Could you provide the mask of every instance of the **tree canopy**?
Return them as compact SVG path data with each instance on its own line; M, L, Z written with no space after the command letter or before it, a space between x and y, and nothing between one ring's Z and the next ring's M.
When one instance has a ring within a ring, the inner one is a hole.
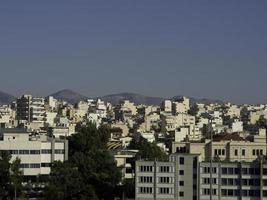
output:
M48 186L46 192L47 199L55 199L53 200L62 199L111 199L115 196L116 186L120 180L120 172L116 165L114 159L107 150L106 145L110 136L110 130L106 127L103 126L97 129L94 124L90 124L85 127L79 127L78 133L73 135L68 138L69 142L69 161L63 163L59 162L54 163L52 169Z
M140 151L137 153L137 157L139 157L143 159L154 160L162 161L166 161L168 160L168 156L167 155L161 148L156 145L156 143L151 143L142 137L140 137L139 141L135 140L132 140L128 147L130 149L136 149Z
M22 186L21 184L22 182L22 172L20 169L20 159L18 158L11 162L11 156L8 152L4 151L0 151L0 199L4 199L20 195Z

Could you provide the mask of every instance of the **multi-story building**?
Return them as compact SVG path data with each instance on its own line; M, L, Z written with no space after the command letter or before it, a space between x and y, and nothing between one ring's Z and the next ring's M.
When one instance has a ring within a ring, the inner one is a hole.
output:
M267 163L262 155L255 160L251 162L240 161L242 162L215 161L210 162L199 162L198 155L186 154L170 154L170 162L142 161L136 161L136 184L135 191L137 200L150 200L155 199L178 200L180 199L193 200L260 200L267 199Z
M167 200L171 200L175 199L180 200L193 200L197 199L198 185L197 187L198 179L197 173L198 167L198 156L191 154L171 154L169 162L147 161L137 161L136 164L136 199L139 200L162 199Z
M21 121L30 122L44 122L45 113L44 104L44 98L37 97L33 97L30 95L24 95L17 99L17 110L16 108L17 115L17 119Z
M250 162L256 159L260 155L266 155L267 144L266 143L266 133L265 129L260 129L258 135L251 136L247 138L243 138L237 133L216 135L213 139L212 144L210 139L206 139L205 141L191 142L172 142L172 152L200 154L200 160L203 161L208 160L211 158L218 158L223 161L248 161Z
M185 97L181 97L183 98L178 99L173 102L172 103L172 113L175 115L179 113L187 113L190 108L190 106L189 99Z
M172 101L170 100L164 100L161 105L161 110L165 112L171 113L172 111Z
M174 116L175 115L172 115L166 114L161 116L161 126L162 132L176 131L174 130L182 126L190 126L190 125L194 126L195 124L195 116L193 116L186 114L181 113Z
M21 168L23 172L23 175L28 177L40 175L49 175L51 168L51 164L56 160L63 161L68 159L68 141L48 137L44 134L30 133L25 130L21 129L1 129L0 136L1 136L0 143L0 151L5 151L11 153L11 162L17 157L21 159Z
M204 162L200 163L199 175L200 179L199 186L199 200L240 200L254 200L267 199L267 163L263 163L260 161L253 162Z

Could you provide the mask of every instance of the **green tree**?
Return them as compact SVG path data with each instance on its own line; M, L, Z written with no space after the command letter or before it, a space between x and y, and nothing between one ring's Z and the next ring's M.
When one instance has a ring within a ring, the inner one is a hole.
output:
M4 151L0 151L0 199L3 199L7 197L8 196L8 192L10 188L10 161L11 157L8 153Z
M55 163L52 168L51 177L48 185L46 195L47 199L55 199L53 200L62 199L113 199L115 195L116 187L120 179L120 173L113 158L108 151L106 145L110 136L110 131L108 127L103 127L97 128L94 124L90 124L86 127L79 126L78 133L73 135L68 138L69 142L69 161L64 163ZM49 194L57 193L51 196ZM76 186L70 189L74 185Z
M188 114L195 116L196 116L199 110L198 106L195 102L190 108L188 112Z
M132 140L128 147L130 149L136 149L140 151L137 153L137 157L139 157L143 159L154 160L162 161L166 161L168 160L168 156L167 155L161 148L156 145L156 143L151 143L142 137L140 137L139 141L135 140Z
M14 198L16 200L18 195L20 195L22 187L22 172L20 168L20 165L21 161L17 156L16 159L11 163L10 168L10 175L11 187Z
M97 198L93 189L94 188L89 188L84 185L83 182L81 175L78 170L72 163L66 162L63 163L59 161L55 162L54 162L50 176L49 184L47 188L46 189L45 195L47 199L56 200L60 200L64 199L68 200L73 199L97 199Z

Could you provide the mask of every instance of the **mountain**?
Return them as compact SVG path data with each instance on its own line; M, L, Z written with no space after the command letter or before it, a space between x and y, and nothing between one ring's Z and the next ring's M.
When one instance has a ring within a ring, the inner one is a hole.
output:
M165 99L169 99L173 100L178 99L182 97L182 95L178 95L173 97L168 98L156 97L150 97L134 93L120 93L118 94L114 94L108 95L101 97L97 97L103 100L111 103L114 105L118 104L120 100L124 100L127 99L136 104L159 105L160 105L163 100ZM217 103L221 104L225 102L219 100L215 100L203 98L197 98L189 97L190 101L190 104L199 103L207 104L212 103Z
M11 103L15 98L15 97L11 95L4 92L0 91L0 105L7 104Z
M55 98L59 100L62 100L72 104L74 104L80 101L85 100L88 98L85 96L68 89L64 89L50 95L48 96L53 96Z
M187 97L190 99L190 103L191 105L195 103L209 104L214 103L215 105L215 103L219 104L223 104L224 102L222 100L210 99L205 98L201 98ZM184 96L180 95L176 95L178 96L175 96L171 98L173 100L178 99Z
M114 105L118 104L120 100L126 100L124 99L130 100L130 101L135 103L136 104L141 104L156 105L160 105L164 98L158 97L150 97L138 94L132 93L121 93L117 94L113 94L105 96L99 97L101 99L105 101L109 102Z

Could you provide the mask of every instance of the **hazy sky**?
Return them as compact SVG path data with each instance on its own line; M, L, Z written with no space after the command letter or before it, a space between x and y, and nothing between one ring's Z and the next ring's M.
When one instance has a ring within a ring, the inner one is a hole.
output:
M127 91L156 96L172 96L180 94L197 97L203 97L227 100L239 103L244 102L254 103L267 102L267 0L238 0L194 0L120 0L74 0L70 1L48 0L41 1L33 0L1 0L0 5L0 90L16 95L24 93L32 93L38 95L46 95L61 89L69 88L88 96L95 96Z

